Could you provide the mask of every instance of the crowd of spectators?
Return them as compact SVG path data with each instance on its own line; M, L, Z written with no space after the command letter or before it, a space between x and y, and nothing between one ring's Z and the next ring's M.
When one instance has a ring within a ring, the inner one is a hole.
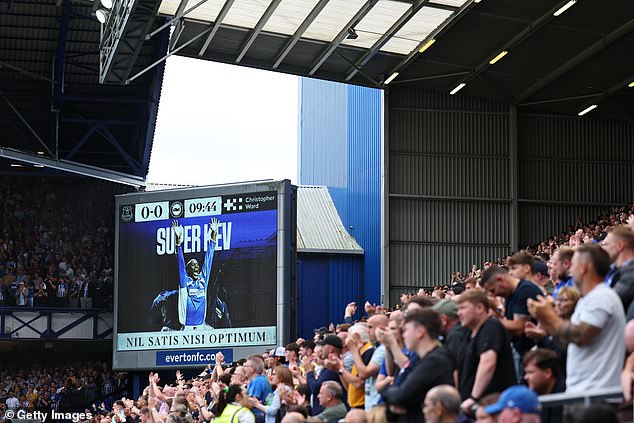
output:
M632 316L630 288L634 283L634 223L627 215L631 209L616 209L617 217L602 217L597 224L575 229L536 248L520 251L501 261L489 263L447 289L425 290L401 298L402 302L392 309L366 303L362 311L354 302L347 305L341 323L317 330L313 339L298 339L291 343L232 363L225 363L222 353L196 377L187 379L178 371L175 383L162 383L158 375L151 372L141 395L136 400L122 398L109 409L91 408L94 423L259 422L387 422L565 422L617 422L616 411L608 405L542 407L537 396L561 392L585 394L595 389L622 387L624 400L631 400L634 375L634 355L625 358L626 348L634 349L634 322L626 323Z
M128 191L128 187L87 178L61 177L3 177L0 184L0 306L37 307L112 308L113 286L114 222L114 195Z
M102 362L55 363L54 365L44 365L34 364L26 368L17 368L5 362L0 364L0 420L4 420L7 413L12 411L14 418L19 409L29 412L39 411L50 414L52 410L59 412L82 410L93 407L97 409L110 409L116 400L127 394L128 381L126 373L112 371L108 363Z
M114 375L107 367L41 368L9 374L0 370L0 381L6 389L0 393L0 421L8 410L87 406L95 423L266 422L457 422L528 422L559 423L569 418L576 422L615 421L616 413L608 407L541 407L537 396L560 392L579 393L621 386L625 400L631 400L634 375L634 354L626 358L626 348L634 348L634 309L634 209L632 205L612 210L589 225L579 223L561 234L512 255L474 266L465 276L455 272L449 284L403 296L395 309L366 303L361 311L355 302L347 305L341 323L317 330L313 339L303 339L227 364L221 354L196 377L186 379L177 371L175 383L163 383L157 373L150 373L141 395L135 400L116 390L125 387L125 374ZM2 184L4 236L0 244L3 302L15 298L16 304L24 305L21 293L25 286L54 285L55 299L65 283L70 294L72 282L81 288L111 278L112 230L106 217L99 218L97 210L108 209L102 192L77 203L82 187L76 183L67 195L47 195L44 187L40 192L52 214L39 213L39 207L19 194L11 184ZM99 393L109 395L108 401L100 401Z

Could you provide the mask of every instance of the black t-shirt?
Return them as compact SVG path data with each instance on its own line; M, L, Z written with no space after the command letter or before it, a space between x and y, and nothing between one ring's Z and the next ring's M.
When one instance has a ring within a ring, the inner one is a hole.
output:
M462 359L464 355L463 350L466 345L471 333L471 330L460 325L460 323L456 323L447 335L443 345L447 350L455 365Z
M463 349L463 359L458 362L459 391L463 400L467 398L471 395L481 354L490 350L494 350L497 354L497 360L494 374L489 384L480 396L495 392L501 392L508 387L516 383L516 376L510 344L506 330L500 322L489 317L480 328L475 337L465 338L466 344Z
M398 416L387 414L392 418L390 421L398 420L399 423L424 423L425 421L421 406L428 391L435 386L446 384L453 385L453 365L451 357L444 347L436 347L414 363L410 372L400 385L393 385L385 388L381 393L382 398L385 403L389 405L395 405L403 407L407 409L407 414Z
M368 348L361 356L361 358L365 366L366 366L369 364L375 349L374 347L370 347L372 348Z
M530 316L527 305L527 301L529 298L536 299L538 295L542 295L540 288L532 282L521 279L515 290L510 296L506 298L506 318L512 320L516 314ZM523 357L524 354L534 346L534 342L524 335L512 337L513 345L519 354Z

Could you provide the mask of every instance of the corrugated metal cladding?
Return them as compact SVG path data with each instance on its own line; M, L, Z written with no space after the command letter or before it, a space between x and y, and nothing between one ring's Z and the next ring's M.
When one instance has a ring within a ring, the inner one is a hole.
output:
M364 254L363 250L356 241L349 233L343 224L326 187L321 186L299 186L297 192L297 251L339 254Z
M634 124L628 123L566 117L524 114L519 117L518 143L520 215L519 245L539 242L549 235L560 232L580 218L585 222L592 220L608 209L610 205L622 205L633 200L634 186Z
M543 241L566 230L568 226L575 224L578 217L583 222L591 222L607 210L606 206L590 206L527 204L521 204L519 208L519 223L520 221L519 231L520 247L524 248L529 245Z
M300 78L299 183L303 185L323 185L327 186L344 225L365 251L363 266L363 278L361 298L377 303L380 298L381 169L382 109L382 93L378 90L305 78ZM350 302L346 284L342 284L341 291L330 291L329 301L339 307Z
M388 96L389 250L390 303L394 304L401 293L416 291L418 287L449 283L452 271L468 272L472 264L496 259L510 253L514 238L522 248L565 230L579 218L585 222L591 221L613 205L622 205L634 199L634 125L630 123L533 114L519 110L516 128L512 128L511 107L498 102L393 86ZM517 223L513 216L517 200Z
M496 102L460 96L456 97L419 90L396 87L389 92L389 174L390 302L394 305L401 293L422 287L449 283L452 271L468 271L472 264L504 256L510 251L511 179L509 133L510 116L508 108Z
M326 326L331 322L335 324L342 322L346 304L352 301L362 304L362 294L363 256L341 256L298 253L298 271L297 275L298 285L297 311L298 317L298 336L311 337L315 328Z

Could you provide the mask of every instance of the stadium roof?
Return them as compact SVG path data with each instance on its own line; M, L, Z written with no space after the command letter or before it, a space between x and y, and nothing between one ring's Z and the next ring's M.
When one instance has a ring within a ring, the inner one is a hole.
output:
M389 83L449 92L464 83L459 95L470 95L501 100L508 103L555 113L574 114L595 103L602 105L593 115L622 119L634 119L634 89L627 89L634 76L634 1L607 2L600 0L467 0L161 0L159 14L173 20L174 28L171 45L174 54L375 87L384 87Z
M162 67L158 67L126 86L107 86L99 84L100 24L94 15L96 5L91 1L69 0L9 0L0 2L0 141L0 156L10 159L0 161L0 171L27 173L39 173L47 171L40 166L91 175L133 184L141 183L147 172L162 79ZM142 68L166 53L169 33L145 42L136 52L133 69Z
M574 115L595 104L599 106L590 117L634 120L634 67L634 2L588 0L116 0L101 28L94 15L100 3L92 0L6 0L0 6L0 155L28 164L18 171L40 172L34 164L142 185L149 163L165 59L172 54L375 87L403 86L450 92L462 87L456 94L495 99L540 112ZM0 161L0 171L7 171L10 161Z

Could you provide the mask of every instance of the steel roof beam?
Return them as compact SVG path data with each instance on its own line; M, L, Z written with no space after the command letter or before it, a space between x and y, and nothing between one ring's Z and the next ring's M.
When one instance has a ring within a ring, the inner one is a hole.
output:
M457 22L458 22L461 17L465 15L464 12L470 8L474 2L474 0L469 0L462 5L462 6L443 21L439 27L431 33L417 45L415 49L413 50L386 75L384 75L383 81L393 74L395 72L402 72L405 68L411 64L413 60L419 52L420 49L424 46L432 39L440 35L444 31L448 29ZM456 67L463 67L458 65L452 65Z
M628 84L634 82L634 74L629 76L625 79L620 81L616 84L613 85L606 90L599 94L592 100L590 100L583 105L579 110L583 110L588 107L594 104L598 104L610 98L623 89L632 89L628 88Z
M356 25L365 17L378 1L379 0L367 0L357 13L353 16L330 44L320 55L316 61L314 62L308 75L313 75L319 68L338 47L348 35L348 30Z
M0 147L0 157L4 157L9 159L37 165L42 165L49 168L105 180L128 185L139 188L147 186L144 178L131 175L81 163L60 159L47 158L42 156L25 153L17 150Z
M6 103L16 115L20 120L29 130L32 134L44 148L50 156L54 156L53 152L38 134L35 130L29 123L26 119L12 103L8 99L0 90L0 96Z
M583 51L557 68L547 75L523 91L513 99L513 103L517 104L522 102L563 75L580 65L588 59L596 54L615 41L624 36L634 29L634 18L630 20Z
M198 53L198 56L202 56L204 54L216 33L220 27L224 19L228 13L233 4L235 0L226 0L215 21L210 27L212 31L208 35L202 47Z
M412 5L369 49L355 64L353 68L346 77L345 81L351 80L361 68L372 59L377 52L406 24L410 21L413 16L427 4L429 3L429 0L418 0L412 4Z
M457 76L461 76L471 73L468 71L463 71L459 72L455 72L424 76L416 77L408 79L394 81L393 84L404 84L414 82L422 81L426 80L439 79Z
M328 4L329 0L319 0L319 1L300 25L278 55L271 69L276 69L282 62L307 29L327 4Z
M269 5L263 14L258 21L256 25L251 32L249 36L242 46L236 60L236 63L239 63L246 54L248 50L251 46L260 33L263 28L270 18L275 11L282 0L273 0Z
M475 67L471 73L460 80L456 85L456 86L462 83L467 83L477 77L490 66L491 66L490 61L500 53L503 51L507 51L517 46L554 18L554 13L570 1L568 0L563 0L543 14L537 19L529 24L512 38L506 42L499 48L495 50L492 54L477 65ZM506 95L498 92L496 88L494 90L506 100ZM480 16L488 16L484 13L481 13Z

